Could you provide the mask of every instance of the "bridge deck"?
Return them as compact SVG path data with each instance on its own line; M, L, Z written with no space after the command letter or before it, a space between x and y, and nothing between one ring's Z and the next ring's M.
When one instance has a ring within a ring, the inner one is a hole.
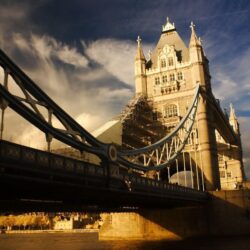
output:
M125 173L119 173L115 175L110 175L107 168L113 167L120 168L110 164L99 166L86 162L39 150L0 140L0 202L9 201L25 201L30 200L56 202L62 204L62 207L67 204L86 205L94 205L104 207L112 207L117 208L126 206L139 207L161 207L180 206L200 203L206 201L208 197L206 193L196 190L180 186Z

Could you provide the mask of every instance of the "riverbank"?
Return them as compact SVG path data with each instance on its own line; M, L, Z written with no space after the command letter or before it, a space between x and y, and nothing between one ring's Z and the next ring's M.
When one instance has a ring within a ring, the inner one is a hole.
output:
M99 230L97 229L79 229L61 230L55 230L51 229L49 230L7 230L2 233L5 234L32 234L49 233L97 233L98 235Z

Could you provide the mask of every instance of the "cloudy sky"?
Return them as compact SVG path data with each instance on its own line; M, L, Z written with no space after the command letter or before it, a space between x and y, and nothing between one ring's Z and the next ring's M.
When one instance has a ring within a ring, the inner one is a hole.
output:
M44 90L69 113L84 126L91 131L120 112L124 106L134 93L133 64L137 35L142 36L145 55L149 49L153 49L160 35L161 27L165 22L167 15L175 24L178 32L188 45L190 34L190 21L194 21L198 35L202 38L205 52L210 62L210 69L212 77L212 84L215 96L220 99L223 107L228 107L231 101L234 105L240 122L244 149L244 158L249 173L250 167L250 95L250 34L249 30L250 16L250 0L244 0L115 0L22 0L0 0L0 47ZM18 125L22 132L10 129L11 124L7 125L5 130L13 130L5 132L5 136L13 138L18 142L25 140L36 144L38 131L27 124L23 125ZM6 116L11 118L14 114L9 110Z

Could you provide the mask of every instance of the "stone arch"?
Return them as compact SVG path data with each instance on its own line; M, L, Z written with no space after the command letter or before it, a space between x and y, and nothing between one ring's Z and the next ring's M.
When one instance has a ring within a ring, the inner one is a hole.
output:
M179 108L177 103L169 103L171 104L167 104L163 106L163 114L164 118L166 118L177 117L179 114Z

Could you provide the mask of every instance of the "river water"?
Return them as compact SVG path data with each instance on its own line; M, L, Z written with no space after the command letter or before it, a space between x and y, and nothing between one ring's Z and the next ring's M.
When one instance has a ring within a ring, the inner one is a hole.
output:
M250 236L213 238L199 239L191 239L183 241L131 241L119 240L99 241L96 234L92 233L41 233L39 234L8 234L0 235L0 250L73 250L137 250L183 250L181 249L190 250L246 250L250 250Z

